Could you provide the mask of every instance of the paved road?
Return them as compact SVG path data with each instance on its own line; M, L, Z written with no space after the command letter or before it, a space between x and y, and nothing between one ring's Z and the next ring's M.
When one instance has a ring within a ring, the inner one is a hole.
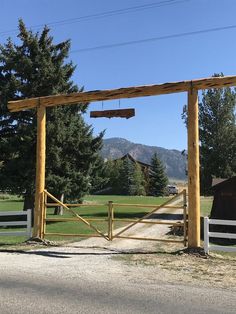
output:
M207 313L222 314L235 313L236 300L235 291L226 290L209 287L197 287L187 283L175 282L169 283L163 279L161 274L155 269L144 267L128 265L113 256L116 252L98 248L86 248L74 246L70 248L52 248L48 250L40 250L18 254L0 253L0 314L46 313L55 314L66 313L70 314L77 313L173 313Z
M123 285L112 283L105 278L104 282L91 282L85 278L81 281L78 277L68 283L61 279L62 274L58 274L58 278L48 280L47 278L27 278L20 276L13 278L9 278L6 276L1 277L1 287L0 304L1 313L5 314L22 313L49 313L53 314L66 313L150 313L217 313L221 314L225 313L235 313L235 304L231 303L235 297L232 293L223 291L218 291L211 289L201 289L190 287L183 287L176 285L168 285L152 284L154 285L131 284L124 279Z

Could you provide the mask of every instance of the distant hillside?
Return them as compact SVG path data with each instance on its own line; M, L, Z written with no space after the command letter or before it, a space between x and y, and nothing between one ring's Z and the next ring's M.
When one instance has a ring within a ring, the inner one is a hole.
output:
M180 151L176 150L171 150L159 147L145 145L133 143L125 139L121 138L112 138L108 139L103 139L103 148L101 153L104 158L110 159L114 159L119 158L128 153L132 155L136 159L145 163L150 164L152 155L156 152L163 163L165 165L168 177L180 180L185 180L186 178L185 172L186 168L186 157L182 155Z

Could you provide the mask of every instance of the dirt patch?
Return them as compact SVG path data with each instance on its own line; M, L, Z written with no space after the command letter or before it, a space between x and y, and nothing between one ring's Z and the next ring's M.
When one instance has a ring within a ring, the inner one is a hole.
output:
M150 254L134 254L112 257L118 259L126 265L142 267L146 269L150 274L156 278L158 273L161 280L169 283L178 282L181 284L190 283L194 285L207 287L207 286L230 289L236 290L236 256L224 256L217 254L212 254L209 256L202 257L190 254L183 253L183 251L175 251L173 247L167 251L160 247L159 252Z

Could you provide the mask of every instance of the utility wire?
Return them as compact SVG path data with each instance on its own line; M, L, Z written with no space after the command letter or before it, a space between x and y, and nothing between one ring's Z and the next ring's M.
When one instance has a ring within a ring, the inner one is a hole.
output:
M80 22L87 21L109 17L113 16L126 14L140 11L147 10L155 8L177 4L185 2L192 1L193 0L162 0L164 1L160 1L138 6L129 7L122 9L107 11L100 13L82 16L75 18L46 23L47 26L61 26ZM10 30L2 31L1 30L0 35L5 35L15 32L13 33L18 32L18 29L12 29ZM44 24L38 24L40 25L35 25L28 28L40 30L46 25Z
M221 31L225 30L234 29L236 28L236 25L228 25L230 26L225 26L221 27L211 28L195 31L180 33L173 34L169 35L144 39L117 43L112 44L108 44L99 46L84 48L76 50L72 50L71 53L89 52L91 51L107 49L118 47L127 46L136 44L140 44L144 43L170 39L183 37L196 35Z

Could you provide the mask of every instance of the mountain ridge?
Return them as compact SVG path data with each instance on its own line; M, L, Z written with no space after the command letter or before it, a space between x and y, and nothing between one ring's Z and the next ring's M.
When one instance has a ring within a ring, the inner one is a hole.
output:
M146 144L134 143L126 139L117 137L105 139L103 141L103 147L101 151L102 157L108 159L116 159L121 157L128 153L134 158L139 161L149 164L151 163L151 159L154 153L157 153L159 157L163 163L166 169L167 175L170 178L180 180L186 180L186 157L179 150L175 149L167 149L162 147L145 145Z

